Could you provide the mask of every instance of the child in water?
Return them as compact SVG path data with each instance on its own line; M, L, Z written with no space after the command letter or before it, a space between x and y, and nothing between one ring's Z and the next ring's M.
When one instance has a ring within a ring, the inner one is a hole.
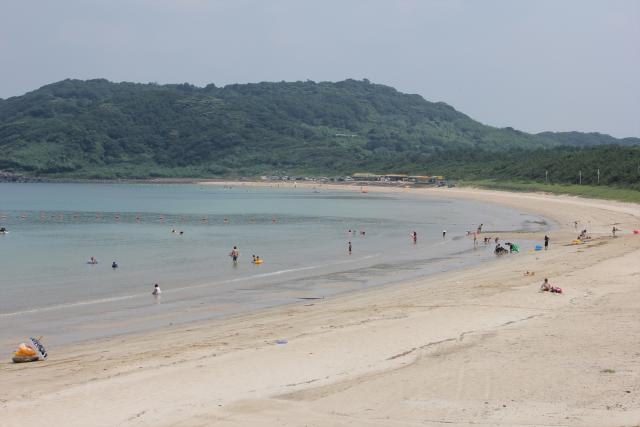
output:
M157 296L159 296L161 293L161 289L160 289L158 284L156 283L152 292L152 295Z

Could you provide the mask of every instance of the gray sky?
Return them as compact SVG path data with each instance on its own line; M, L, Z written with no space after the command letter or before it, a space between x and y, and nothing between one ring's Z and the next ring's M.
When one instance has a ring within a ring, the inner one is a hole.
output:
M0 98L15 96L65 78L105 78L115 81L174 83L188 82L198 85L271 81L367 79L436 101L444 101L481 122L500 127L511 126L525 131L564 130L598 131L618 136L640 136L640 0L500 0L395 0L100 0L0 0Z

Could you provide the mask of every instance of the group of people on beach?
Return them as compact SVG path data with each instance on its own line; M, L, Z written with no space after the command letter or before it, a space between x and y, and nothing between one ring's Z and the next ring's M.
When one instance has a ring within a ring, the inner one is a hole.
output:
M503 247L499 242L499 237L483 236L483 242L486 246L493 240L496 246L493 252L497 255L501 255L509 253L518 252L520 248L515 244L507 241ZM562 293L562 289L551 285L546 278L544 282L541 286L541 291L548 291L554 293ZM234 246L229 254L234 265L238 263L240 252L237 246ZM482 231L484 224L481 223L474 232L467 231L467 235L473 235L474 241L474 245L477 244L477 240L478 236ZM413 244L417 244L417 233L415 230L410 233L410 238ZM254 264L262 264L262 259L254 254L251 262ZM347 252L350 256L353 251L353 245L351 241L347 241ZM154 286L152 294L158 296L161 292L157 282ZM550 239L548 235L544 235L544 248L548 248ZM346 232L350 235L356 235L357 229L350 229ZM447 231L443 229L442 234L443 239L446 238ZM534 272L527 271L524 275L533 276ZM360 236L365 236L365 231L363 230L359 231ZM93 256L90 263L98 263ZM582 231L581 236L586 235L586 230ZM112 267L117 268L115 260ZM614 227L613 232L615 237L616 228ZM176 230L172 230L172 233L176 233ZM181 230L178 234L184 234Z
M587 229L583 229L579 235L578 234L577 240L581 240L582 241L591 239L591 236L587 233ZM615 237L615 233L614 231L614 235ZM614 228L615 230L615 227Z

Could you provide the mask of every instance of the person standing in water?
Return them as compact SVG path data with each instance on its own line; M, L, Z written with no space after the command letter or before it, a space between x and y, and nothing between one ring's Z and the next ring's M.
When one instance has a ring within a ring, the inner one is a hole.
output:
M158 283L154 284L154 288L151 295L158 296L161 294L161 288L160 290Z
M352 253L352 244L350 240L348 243L348 254L351 255Z
M549 245L549 241L550 239L547 234L546 236L545 234L544 239L544 246L545 250L547 250Z
M446 232L448 231L444 230L443 229L442 234L443 239L447 238L446 237Z
M232 259L234 264L236 264L238 260L239 255L239 251L236 246L235 245L229 255Z

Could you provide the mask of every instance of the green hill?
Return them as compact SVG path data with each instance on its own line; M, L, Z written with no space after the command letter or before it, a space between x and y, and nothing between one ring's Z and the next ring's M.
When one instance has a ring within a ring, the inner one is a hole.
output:
M393 88L364 81L271 83L197 87L186 84L170 85L115 83L104 80L65 80L17 97L0 100L0 171L47 177L100 178L255 176L262 174L343 174L361 170L411 172L425 172L425 167L451 169L451 164L476 156L484 161L500 153L513 150L540 150L567 144L582 146L617 143L629 145L640 143L638 139L617 140L606 135L573 133L545 133L534 135L508 128L498 129L475 121L446 104L429 102L419 96L400 93Z

